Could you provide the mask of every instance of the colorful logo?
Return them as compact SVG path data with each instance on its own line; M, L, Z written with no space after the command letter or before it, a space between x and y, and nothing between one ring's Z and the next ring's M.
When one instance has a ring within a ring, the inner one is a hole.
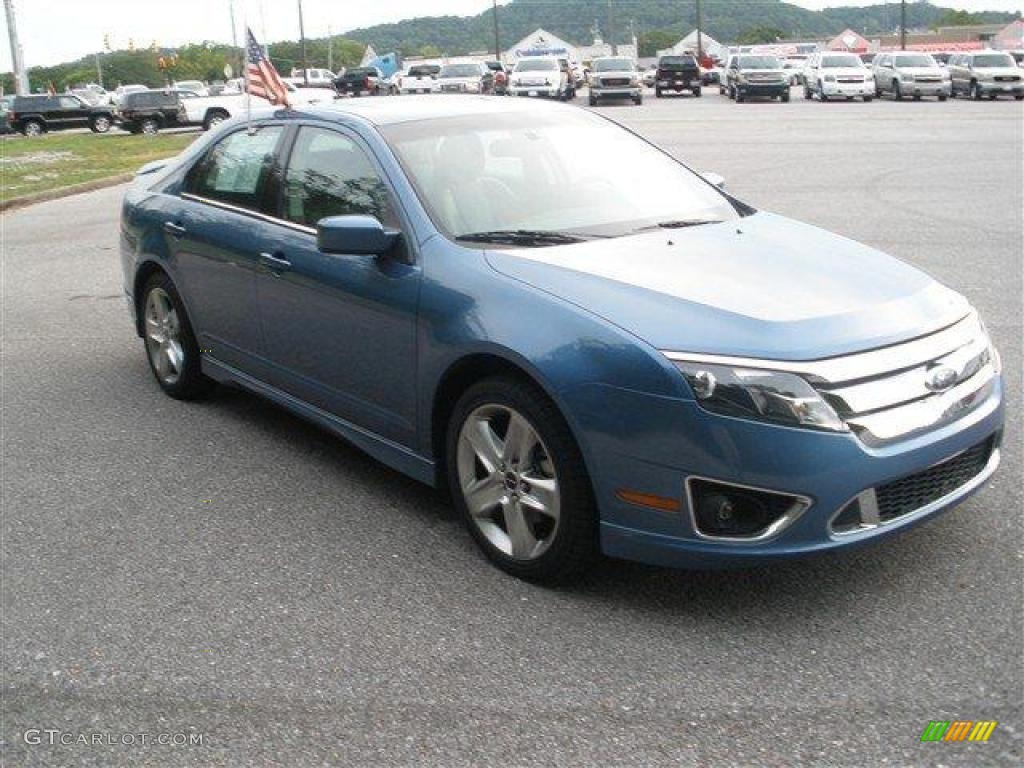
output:
M997 725L997 721L930 721L919 739L923 742L932 741L972 741L983 742L988 740Z

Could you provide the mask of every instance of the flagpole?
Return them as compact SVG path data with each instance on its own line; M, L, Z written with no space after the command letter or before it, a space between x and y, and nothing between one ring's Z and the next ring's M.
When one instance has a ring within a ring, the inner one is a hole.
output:
M252 136L253 132L252 121L251 96L249 66L249 52L251 33L247 23L245 24L245 54L243 58L244 76L244 81L246 92L246 113L247 133Z

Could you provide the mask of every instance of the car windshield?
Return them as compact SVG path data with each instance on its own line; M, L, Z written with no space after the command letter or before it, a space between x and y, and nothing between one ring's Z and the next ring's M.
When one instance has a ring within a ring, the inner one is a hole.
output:
M517 72L530 71L552 71L558 69L558 65L555 60L547 59L534 59L532 60L520 60L517 64L515 68Z
M414 77L428 77L438 73L441 68L427 65L429 66L415 66L410 68L409 72L409 76Z
M924 54L918 54L916 55L903 55L894 57L894 66L899 67L933 68L937 65L930 55Z
M696 67L696 62L695 58L688 56L680 56L678 57L665 57L659 62L659 66L664 69L679 69L687 67Z
M617 71L632 71L633 67L632 62L628 59L595 59L592 64L592 71L598 72Z
M443 67L440 71L440 78L457 78L474 77L480 75L480 67L475 64L450 64Z
M831 56L822 58L821 63L821 68L860 68L863 64L859 57L852 55L844 55L842 56Z
M773 56L741 56L738 61L739 68L744 69L780 69L782 68L778 59Z
M983 55L976 55L973 59L973 66L981 68L1000 67L1014 67L1015 64L1011 56L1004 54L987 54Z
M572 238L623 236L641 229L663 225L680 226L735 219L740 215L726 197L705 181L655 147L605 119L583 110L536 111L466 116L390 125L380 128L438 228L456 240L486 233L517 235L527 233Z
M346 74L348 76L360 77L375 76L377 75L377 70L370 68L353 68L355 69L348 70Z

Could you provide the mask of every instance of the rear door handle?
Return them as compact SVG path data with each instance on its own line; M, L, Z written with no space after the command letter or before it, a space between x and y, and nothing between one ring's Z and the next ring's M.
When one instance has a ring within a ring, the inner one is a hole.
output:
M186 228L183 226L167 220L163 225L165 232L174 237L183 237L187 232Z
M288 270L292 267L291 262L282 256L263 252L258 255L261 263L275 273L280 273Z

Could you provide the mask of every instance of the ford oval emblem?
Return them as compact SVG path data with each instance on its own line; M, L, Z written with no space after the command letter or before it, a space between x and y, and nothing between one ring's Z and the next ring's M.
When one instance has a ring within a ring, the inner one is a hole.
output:
M940 392L948 390L957 382L958 376L957 372L951 367L942 365L935 368L929 371L925 384L928 389L935 392Z

